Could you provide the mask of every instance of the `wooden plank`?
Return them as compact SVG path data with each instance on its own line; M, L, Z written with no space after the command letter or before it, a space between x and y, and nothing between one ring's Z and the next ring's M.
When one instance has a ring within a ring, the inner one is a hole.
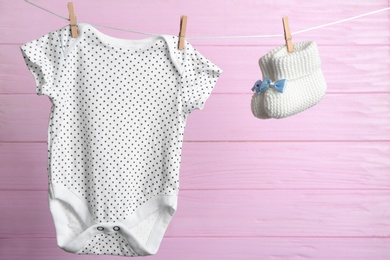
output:
M335 239L323 238L309 238L273 237L263 238L259 237L247 238L222 238L218 237L212 238L180 237L165 237L157 254L153 256L149 256L148 259L194 260L205 259L247 260L258 259L357 259L363 260L382 259L386 259L390 258L390 238L339 238ZM17 260L23 259L36 260L71 260L75 259L75 255L64 252L56 246L56 242L54 238L6 238L1 240L0 247L0 259ZM78 255L76 259L91 259L97 256ZM105 256L104 260L115 260L119 258L115 256Z
M390 142L272 142L263 142L237 143L233 142L209 143L189 143L184 144L183 150L180 185L182 189L270 189L274 190L297 189L352 189L389 189L390 181Z
M361 95L339 94L329 94L316 106L304 112L288 118L277 120L261 120L254 117L250 110L251 94L243 95L215 94L210 97L203 111L196 111L188 118L185 136L185 141L224 141L229 140L250 141L317 140L341 140L362 141L389 140L390 122L390 105L389 100L390 94L367 94ZM50 108L50 103L47 98L34 95L0 95L0 110L2 114L0 118L0 141L47 141L47 127Z
M47 164L47 143L0 143L0 170L2 181L0 183L0 189L5 190L34 190L38 189L43 190L47 190L48 181Z
M262 142L244 143L238 142L202 143L186 142L183 147L180 186L182 190L191 189L270 189L274 190L299 189L316 189L320 190L345 189L349 190L358 189L365 189L369 190L390 189L390 142ZM0 190L47 190L47 152L46 143L0 143L0 171L3 180L0 184Z
M184 138L189 141L206 141L217 140L224 141L228 140L249 141L261 140L266 141L301 140L357 140L362 141L389 140L390 122L389 116L390 111L389 94L367 94L361 95L339 94L329 94L317 105L299 114L279 120L274 119L262 120L254 117L250 109L251 95L230 95L219 94L211 96L203 111L195 111L188 121Z
M47 97L34 95L0 95L0 111L1 115L0 120L0 141L41 141L47 142L47 131L50 112L51 102Z
M390 66L390 49L387 44L384 46L347 46L319 46L319 50L322 64L322 68L328 87L328 93L373 93L390 92L390 87L387 80L389 76ZM260 69L258 65L258 59L276 46L199 46L199 50L203 55L223 69L223 73L212 93L251 93L251 88L255 81L262 78ZM0 45L0 93L24 93L35 94L35 81L25 65L20 50L13 45ZM228 53L229 58L225 59ZM374 60L378 62L371 62Z
M168 236L212 237L216 236L227 237L268 236L311 237L377 237L390 236L390 210L390 190L375 190L371 191L363 190L286 190L282 192L275 190L181 190L179 197L178 210L172 223L167 232ZM0 237L54 237L54 229L48 206L48 200L46 191L0 191L0 202L2 214L0 220ZM10 223L17 223L17 225L10 225Z
M336 21L371 11L388 7L388 0L372 0L340 1L334 2L315 0L296 4L289 2L268 0L258 1L244 0L239 2L231 1L222 2L202 0L189 3L181 1L150 1L146 2L132 1L116 1L115 5L109 6L102 0L95 0L93 9L85 2L77 3L76 13L79 23L83 21L160 34L178 34L178 18L184 14L188 15L189 19L187 37L200 36L279 34L283 33L281 17L288 15L292 32ZM381 44L389 42L388 34L388 15L386 11L371 16L294 36L293 40L298 41L310 39L314 39L323 44L347 45L356 44ZM0 43L26 42L61 26L65 26L68 22L21 1L10 4L2 4L1 9L5 14L16 12L29 14L28 19L21 19L17 16L11 15L4 15L0 17L1 30ZM282 44L284 40L283 36L271 38L244 39L198 40L195 43L204 44L246 44ZM58 1L47 3L40 3L45 7L64 16L67 14L65 3ZM116 37L131 38L144 38L145 36L111 30L102 28L103 31ZM122 10L126 10L126 15L121 15ZM19 28L15 34L14 27ZM13 27L8 26L12 23Z

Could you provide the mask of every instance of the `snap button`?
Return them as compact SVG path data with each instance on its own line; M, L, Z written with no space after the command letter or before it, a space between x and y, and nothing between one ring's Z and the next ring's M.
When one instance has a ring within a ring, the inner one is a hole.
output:
M97 230L102 231L105 229L101 226L99 226L98 225Z
M119 231L120 229L120 227L118 226L114 226L113 229L115 231Z

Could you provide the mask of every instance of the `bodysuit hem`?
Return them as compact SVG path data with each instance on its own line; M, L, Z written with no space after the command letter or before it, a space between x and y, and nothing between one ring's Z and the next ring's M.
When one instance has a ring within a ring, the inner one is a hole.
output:
M49 190L49 203L56 229L58 246L67 252L79 254L88 242L95 236L101 233L108 233L112 232L114 226L119 227L120 232L127 241L132 251L141 256L146 255L151 255L156 253L160 245L166 230L177 208L177 194L171 195L156 195L138 208L133 214L130 214L122 220L111 222L97 222L93 220L93 217L87 203L79 196L61 185L53 184ZM159 211L159 215L150 234L146 243L141 243L131 231L131 228L134 227L156 211ZM66 216L70 214L74 214L73 220L77 219L76 223ZM103 227L103 231L99 231L97 227ZM80 230L76 235L73 230Z

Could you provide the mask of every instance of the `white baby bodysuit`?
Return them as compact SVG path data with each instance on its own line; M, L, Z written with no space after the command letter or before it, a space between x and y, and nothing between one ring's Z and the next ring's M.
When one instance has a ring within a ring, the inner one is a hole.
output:
M183 135L187 117L193 110L202 108L222 71L186 42L184 51L177 48L178 37L164 35L151 37L143 40L128 40L115 38L102 33L87 23L78 23L79 37L71 38L69 25L20 46L27 66L36 79L36 94L49 96L52 104L48 133L49 203L55 226L58 245L66 251L78 254L106 254L128 256L142 256L156 253L169 223L176 211L179 185L179 173Z

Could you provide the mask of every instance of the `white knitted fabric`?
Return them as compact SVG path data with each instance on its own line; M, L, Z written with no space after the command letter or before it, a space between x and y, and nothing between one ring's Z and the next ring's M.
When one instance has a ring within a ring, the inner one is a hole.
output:
M276 92L275 88L271 87L260 94L254 93L252 97L251 106L252 112L254 116L262 119L273 118L284 118L301 112L315 105L322 99L325 94L327 86L321 68L321 62L316 43L312 41L294 43L294 52L288 53L285 45L277 47L264 56L260 58L259 63L262 73L263 79L269 78L273 81L286 79L286 86L283 93Z

